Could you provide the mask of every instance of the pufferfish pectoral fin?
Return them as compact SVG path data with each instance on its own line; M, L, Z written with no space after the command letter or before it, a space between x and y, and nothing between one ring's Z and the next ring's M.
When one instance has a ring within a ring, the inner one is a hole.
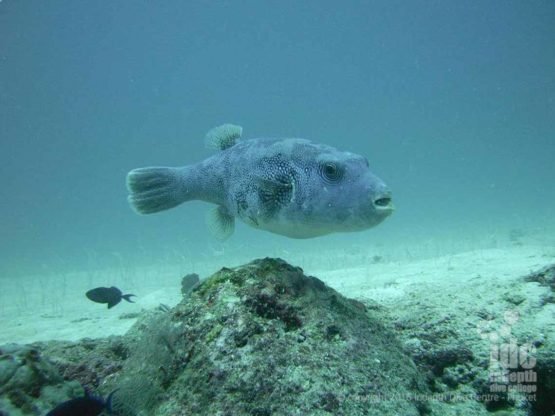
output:
M229 148L236 144L239 140L242 134L242 127L237 125L229 124L225 124L212 128L206 135L205 142L207 147L222 150Z
M206 219L207 226L211 234L217 238L222 241L227 239L233 234L235 225L235 220L234 216L230 215L225 207L218 205L213 207L207 212Z
M286 175L279 175L272 179L262 178L257 178L258 194L266 216L271 216L276 213L279 209L292 201L294 193L294 182Z

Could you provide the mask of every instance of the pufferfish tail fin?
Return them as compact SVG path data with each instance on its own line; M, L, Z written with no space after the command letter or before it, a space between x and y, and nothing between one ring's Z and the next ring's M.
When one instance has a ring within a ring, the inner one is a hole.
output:
M132 170L127 174L127 187L129 192L128 201L137 213L142 214L149 214L169 209L191 199L192 195L183 187L185 170L182 168L160 167L146 167Z
M224 150L233 146L240 140L242 133L242 127L237 125L229 124L223 124L212 129L206 134L205 143L208 148Z

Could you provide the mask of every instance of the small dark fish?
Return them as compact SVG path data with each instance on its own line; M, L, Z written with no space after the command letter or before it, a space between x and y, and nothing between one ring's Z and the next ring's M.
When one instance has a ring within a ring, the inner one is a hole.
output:
M87 298L95 302L100 303L107 303L109 309L116 305L120 302L122 298L131 303L135 303L129 298L136 295L130 294L122 295L122 292L116 287L113 286L109 288L105 287L100 287L93 289L89 290L86 294Z
M193 273L185 275L182 279L181 284L181 292L183 296L185 296L189 294L195 286L199 283L200 279L198 274L194 273Z
M62 403L57 406L45 416L95 416L99 415L104 411L111 415L112 411L112 399L113 395L117 390L112 391L104 401L102 397L91 396L85 389L85 395L82 397L72 399Z

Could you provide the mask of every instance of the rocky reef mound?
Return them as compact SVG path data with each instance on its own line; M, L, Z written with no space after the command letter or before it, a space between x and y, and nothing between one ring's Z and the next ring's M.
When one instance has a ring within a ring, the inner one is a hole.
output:
M352 415L383 414L420 415L424 407L416 400L425 390L424 383L410 358L403 353L394 334L383 325L380 313L356 301L345 298L316 278L305 276L300 268L293 267L278 259L264 259L233 269L222 269L195 288L190 296L169 312L150 317L150 324L139 324L129 335L131 346L128 362L115 384L119 387L118 400L129 405L131 411L158 415L183 414L238 415L300 415L317 414ZM138 382L140 375L148 375L148 382Z

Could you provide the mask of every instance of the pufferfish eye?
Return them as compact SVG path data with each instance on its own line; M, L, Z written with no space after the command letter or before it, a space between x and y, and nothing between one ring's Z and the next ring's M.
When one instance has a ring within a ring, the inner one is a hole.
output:
M322 176L326 181L331 182L337 182L342 178L343 174L343 169L337 164L333 162L325 162L320 165L320 171Z

